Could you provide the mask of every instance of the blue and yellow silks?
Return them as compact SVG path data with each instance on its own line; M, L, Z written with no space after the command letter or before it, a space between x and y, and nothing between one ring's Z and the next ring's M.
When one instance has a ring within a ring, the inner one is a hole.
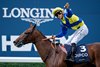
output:
M67 13L64 13L64 16L62 20L61 19L62 23L61 28L61 32L55 36L58 37L58 38L66 35L67 31L68 28L73 30L77 30L78 29L82 26L83 26L84 22L83 20L74 14L73 13L71 9L67 9Z

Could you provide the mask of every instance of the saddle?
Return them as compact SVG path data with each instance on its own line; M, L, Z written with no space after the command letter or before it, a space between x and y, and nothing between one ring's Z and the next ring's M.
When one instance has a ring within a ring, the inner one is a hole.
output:
M74 55L74 61L75 59L74 63L85 63L90 62L90 60L88 52L87 45L85 44L81 44L76 47L75 57ZM69 45L66 44L62 47L66 49L64 50L62 50L66 53L67 51L67 55L66 59L69 59L71 55L71 51L72 47L73 46ZM61 43L60 46L62 46ZM58 45L58 44L57 43L57 45ZM65 52L65 50L66 50L66 51Z

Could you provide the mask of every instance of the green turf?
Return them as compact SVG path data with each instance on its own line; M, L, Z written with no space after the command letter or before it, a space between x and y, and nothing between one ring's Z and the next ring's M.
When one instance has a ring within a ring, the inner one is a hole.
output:
M0 63L0 67L45 67L45 64L43 63Z

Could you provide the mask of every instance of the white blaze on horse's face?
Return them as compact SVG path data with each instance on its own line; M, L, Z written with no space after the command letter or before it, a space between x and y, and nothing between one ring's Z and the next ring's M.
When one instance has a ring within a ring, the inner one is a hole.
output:
M34 27L32 26L29 28L24 32L14 41L14 45L18 47L20 47L24 45L25 44L32 42L31 39L32 41L31 37L32 39L32 34L34 30Z

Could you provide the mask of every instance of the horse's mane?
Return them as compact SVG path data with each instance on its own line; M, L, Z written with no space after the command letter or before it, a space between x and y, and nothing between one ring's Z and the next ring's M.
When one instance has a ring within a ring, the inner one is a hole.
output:
M48 38L44 35L42 35L44 34L37 29L37 30L44 38ZM47 41L51 42L50 43L52 42L48 39Z

